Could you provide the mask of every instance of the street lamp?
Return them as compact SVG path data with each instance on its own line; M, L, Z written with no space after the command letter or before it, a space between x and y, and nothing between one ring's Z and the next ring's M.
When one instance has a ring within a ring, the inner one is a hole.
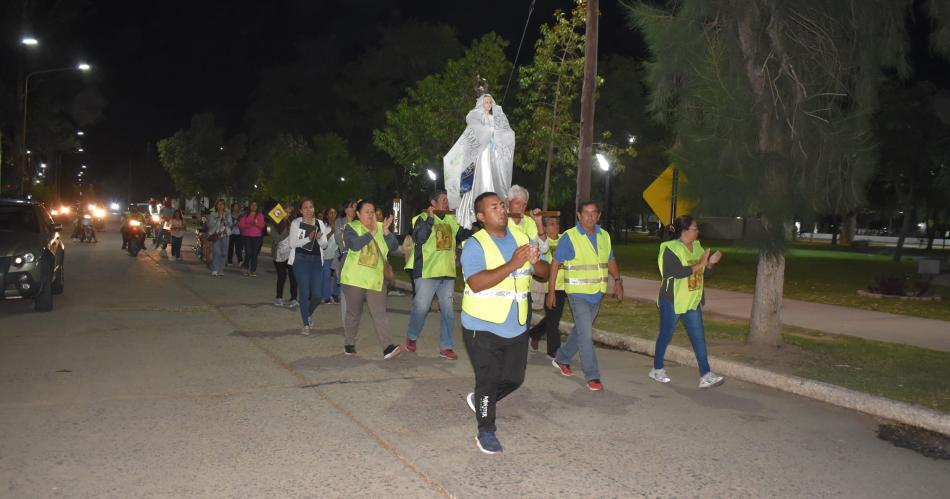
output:
M79 136L84 136L84 132L80 130L76 132L76 135Z
M24 81L23 101L22 132L22 137L21 150L25 151L27 142L27 127L28 105L29 86L30 80L33 76L58 72L71 71L77 70L87 72L92 68L89 64L82 62L74 67L66 67L35 71L27 74ZM38 43L35 38L29 37L25 37L22 41L25 45L35 45ZM20 160L25 162L25 157ZM21 166L25 169L26 165Z
M601 170L605 173L605 203L604 201L605 214L609 214L609 194L610 168L610 164L605 155L601 153L597 153L596 156L599 168ZM612 229L609 223L609 217L604 217L607 222L608 231Z
M38 41L35 37L31 36L24 36L21 40L21 44L25 45L26 46L37 46L39 42Z
M437 178L437 176L435 172L431 169L427 169L426 171L428 176L433 182L433 186L434 190L433 192L438 189Z

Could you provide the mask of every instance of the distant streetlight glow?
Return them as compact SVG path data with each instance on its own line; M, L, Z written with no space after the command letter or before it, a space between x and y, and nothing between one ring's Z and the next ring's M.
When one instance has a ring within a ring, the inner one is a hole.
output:
M80 130L81 131L77 131L77 136L84 136L84 132Z
M343 182L345 182L345 177L340 177L340 181Z
M81 166L82 169L86 169L87 167L88 166L84 164L82 165Z
M41 169L43 169L47 168L47 164L45 163L41 163L40 165Z
M35 46L39 43L37 39L31 36L24 36L21 40L21 44L28 46Z
M598 161L599 168L603 171L609 171L610 167L609 161L607 159L602 153L597 153L596 157Z
M80 70L81 71L88 71L92 68L89 64L85 63L79 63L76 68Z
M436 181L437 177L435 172L433 170L429 169L426 170L428 175L431 180Z
M31 154L31 150L26 150L26 154L29 155Z
M79 152L84 152L84 149L81 147L76 150Z

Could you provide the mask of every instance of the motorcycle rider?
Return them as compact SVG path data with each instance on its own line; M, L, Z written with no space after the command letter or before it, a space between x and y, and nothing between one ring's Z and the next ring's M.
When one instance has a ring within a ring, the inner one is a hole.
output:
M146 222L144 216L139 212L138 207L134 205L130 205L129 208L123 216L122 222L122 226L120 231L122 235L122 249L124 250L128 248L129 234L129 222L132 220L136 220L142 223Z
M95 229L93 223L93 217L94 215L90 209L81 217L81 224L82 228L81 233L81 239L85 242L90 242L98 243ZM88 229L90 234L88 240L86 237L86 231Z
M175 208L172 207L172 202L168 196L165 195L159 209L159 215L160 219L158 226L160 229L156 237L160 242L161 251L160 252L160 256L167 259L167 246L170 241L169 237L171 226L171 221L174 217L175 213Z

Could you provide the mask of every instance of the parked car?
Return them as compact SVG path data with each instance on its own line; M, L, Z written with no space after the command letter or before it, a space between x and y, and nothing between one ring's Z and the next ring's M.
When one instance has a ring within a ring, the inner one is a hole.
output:
M35 311L51 311L53 304L52 295L62 293L64 289L64 267L65 247L60 236L61 224L55 222L42 204L30 201L0 198L0 288L3 299L33 299Z

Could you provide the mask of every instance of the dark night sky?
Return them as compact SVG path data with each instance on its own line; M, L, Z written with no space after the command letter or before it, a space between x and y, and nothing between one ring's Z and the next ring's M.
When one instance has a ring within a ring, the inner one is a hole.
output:
M455 26L463 44L491 30L509 41L509 57L513 59L531 0L490 1L467 3L452 1L361 0L331 1L298 0L170 1L145 1L107 0L94 2L79 30L77 43L95 67L95 78L108 102L102 121L90 128L84 142L93 176L102 180L112 172L121 175L128 161L141 157L146 146L187 126L192 115L209 110L233 131L238 131L263 67L278 65L295 57L294 42L306 38L334 37L348 58L355 58L374 40L377 26L409 21L440 22ZM601 1L601 54L642 55L640 38L627 29L618 1ZM572 0L538 0L528 28L520 62L527 63L541 22L549 22L554 9L570 10Z

